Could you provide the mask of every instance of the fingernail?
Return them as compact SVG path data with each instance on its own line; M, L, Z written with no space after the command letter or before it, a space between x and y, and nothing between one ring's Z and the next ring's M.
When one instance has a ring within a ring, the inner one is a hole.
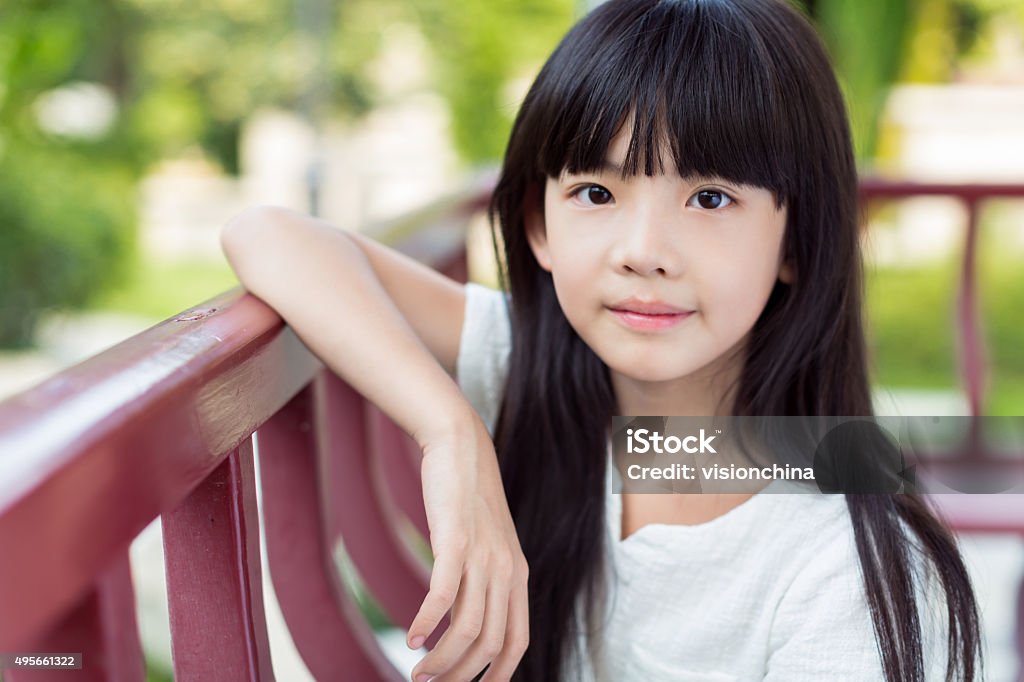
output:
M416 682L428 682L432 676L425 673L421 673L416 676Z
M413 638L410 643L410 647L413 649L417 649L421 647L425 641L425 637L420 635Z

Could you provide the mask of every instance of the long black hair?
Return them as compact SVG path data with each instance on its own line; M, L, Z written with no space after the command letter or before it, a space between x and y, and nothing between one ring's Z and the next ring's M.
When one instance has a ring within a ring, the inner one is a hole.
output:
M503 287L510 291L513 338L508 377L494 438L505 489L529 568L530 645L513 679L535 681L560 680L572 644L577 600L584 597L589 623L601 594L601 570L606 548L604 496L607 428L618 409L607 366L576 334L559 306L550 274L539 266L528 244L524 221L530 212L543 211L545 181L563 171L588 172L601 168L611 142L628 119L634 121L623 175L664 173L659 148L671 149L679 176L713 176L770 190L788 213L782 252L796 275L792 284L777 283L752 331L733 409L734 415L872 415L862 318L862 280L856 171L846 110L828 55L809 21L782 0L610 0L593 10L570 30L540 71L518 112L489 211ZM845 494L887 681L923 681L925 670L910 551L921 551L936 569L947 602L949 652L946 679L977 680L981 670L980 625L975 597L954 536L917 494Z

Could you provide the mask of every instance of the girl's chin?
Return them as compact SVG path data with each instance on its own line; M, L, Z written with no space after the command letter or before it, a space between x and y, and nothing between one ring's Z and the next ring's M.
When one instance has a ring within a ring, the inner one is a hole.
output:
M694 376L701 366L686 367L665 365L653 366L648 362L607 363L610 369L624 379L639 383L656 384L669 383L687 379Z

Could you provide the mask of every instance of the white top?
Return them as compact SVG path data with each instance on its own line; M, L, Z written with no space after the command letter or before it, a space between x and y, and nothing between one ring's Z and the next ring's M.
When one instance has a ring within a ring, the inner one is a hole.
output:
M864 588L851 520L844 496L801 493L776 494L793 483L777 480L741 505L708 522L696 525L648 524L621 540L621 495L613 494L610 443L606 504L609 557L607 579L610 590L604 631L593 642L596 651L589 655L585 635L577 640L577 660L569 662L566 682L579 676L584 682L627 681L720 682L762 680L776 682L885 680ZM511 337L506 295L471 282L466 285L466 308L456 371L460 387L492 434L506 377ZM925 577L931 599L918 601L919 614L925 626L924 655L927 681L945 679L945 603L929 575Z

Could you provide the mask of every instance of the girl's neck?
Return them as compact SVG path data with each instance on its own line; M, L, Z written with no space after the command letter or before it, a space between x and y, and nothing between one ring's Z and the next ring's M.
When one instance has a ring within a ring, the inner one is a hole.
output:
M731 414L742 368L742 362L728 362L706 367L692 374L669 381L661 382L638 381L615 371L610 371L611 382L616 398L618 414L636 416L710 416Z

